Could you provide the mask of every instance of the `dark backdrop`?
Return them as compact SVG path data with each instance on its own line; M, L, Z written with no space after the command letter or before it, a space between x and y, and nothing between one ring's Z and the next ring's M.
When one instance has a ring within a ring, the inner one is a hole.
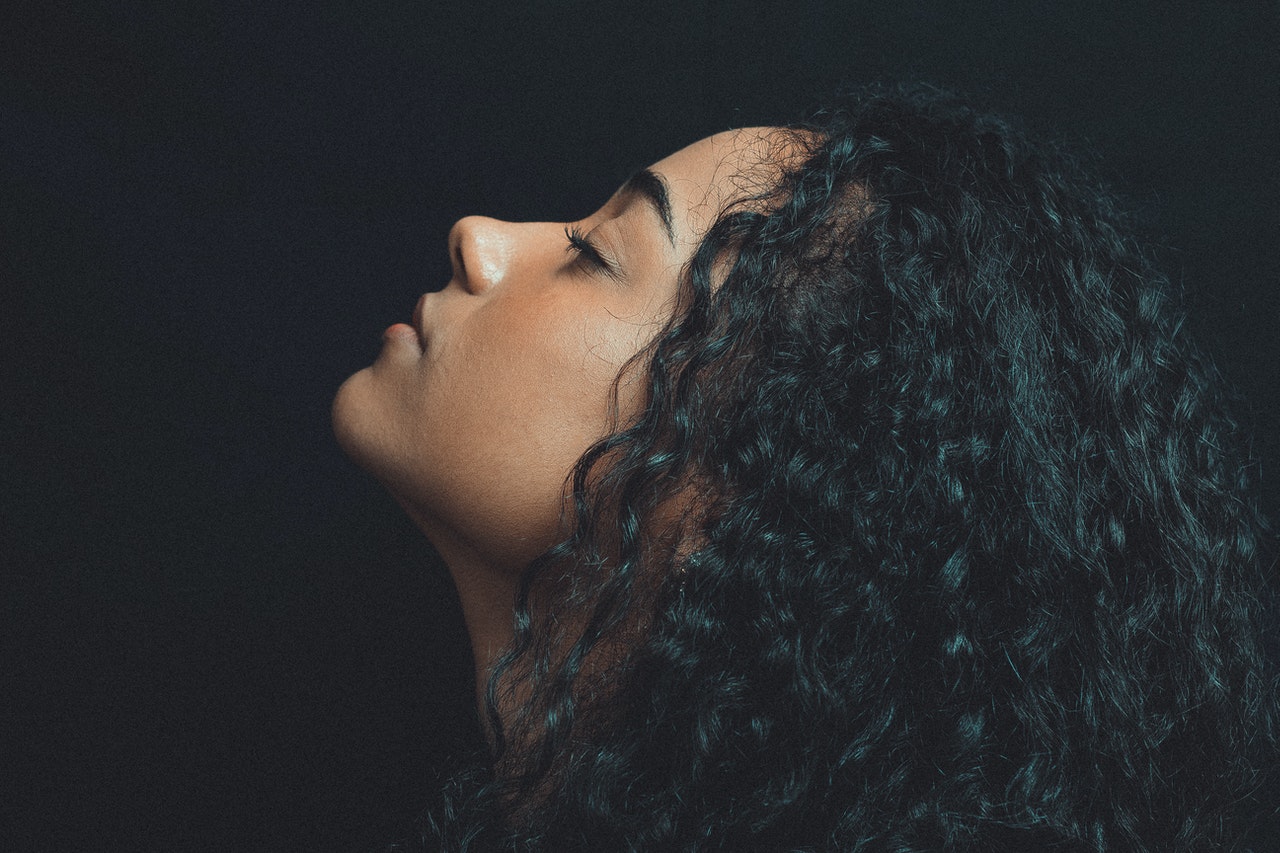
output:
M1277 5L1273 2L836 2L786 5L700 0L661 5L636 2L196 2L82 4L9 0L0 25L0 560L4 569L0 614L0 848L7 850L344 850L388 834L413 815L436 770L476 743L466 642L451 589L431 551L375 484L341 456L328 429L328 402L341 379L374 358L383 326L407 317L419 293L446 282L445 230L462 213L563 220L592 211L626 173L718 128L788 118L839 83L912 75L973 92L1092 151L1164 243L1163 263L1186 289L1191 324L1247 399L1272 513L1277 505L1277 243L1280 203Z

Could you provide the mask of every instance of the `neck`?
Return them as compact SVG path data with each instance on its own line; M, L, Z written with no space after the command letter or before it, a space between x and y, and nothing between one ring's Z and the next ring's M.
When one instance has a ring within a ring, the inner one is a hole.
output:
M406 502L400 501L408 514L436 548L447 566L457 591L466 628L469 636L473 659L476 708L486 739L493 745L493 734L486 709L485 696L494 664L513 639L514 600L519 580L519 572L494 566L471 547L430 522Z
M491 733L485 705L485 696L490 675L498 658L509 645L513 636L513 612L518 576L497 571L481 563L442 553L457 590L464 620L470 640L475 674L475 698L481 722L488 737Z

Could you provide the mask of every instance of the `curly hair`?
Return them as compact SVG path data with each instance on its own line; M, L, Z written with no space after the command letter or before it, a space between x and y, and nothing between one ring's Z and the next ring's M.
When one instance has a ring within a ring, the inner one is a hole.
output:
M516 605L516 639L489 684L488 713L496 734L496 772L479 782L474 767L459 775L417 839L430 850L653 851L1177 851L1236 849L1262 801L1278 733L1274 649L1274 540L1252 497L1252 467L1224 401L1224 382L1186 335L1167 282L1136 243L1116 201L1055 146L1035 143L1012 124L927 87L871 90L792 129L788 144L802 153L771 187L722 212L684 272L682 308L646 352L647 405L640 417L590 449L573 472L576 530L526 570ZM497 710L503 695L519 695L522 714L504 729ZM555 608L534 607L541 594L557 596Z

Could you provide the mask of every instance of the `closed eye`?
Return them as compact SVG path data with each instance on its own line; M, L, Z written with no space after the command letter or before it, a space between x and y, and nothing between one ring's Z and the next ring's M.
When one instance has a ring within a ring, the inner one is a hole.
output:
M619 277L620 273L616 264L606 256L590 238L575 227L566 226L565 233L568 243L568 251L572 252L585 263L601 272L615 279Z

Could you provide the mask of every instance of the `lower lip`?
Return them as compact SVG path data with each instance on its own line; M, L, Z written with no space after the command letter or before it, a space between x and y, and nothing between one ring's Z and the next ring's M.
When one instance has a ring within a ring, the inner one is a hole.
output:
M383 335L384 340L401 339L411 339L416 345L417 341L417 332L410 326L404 323L395 323L387 328Z

